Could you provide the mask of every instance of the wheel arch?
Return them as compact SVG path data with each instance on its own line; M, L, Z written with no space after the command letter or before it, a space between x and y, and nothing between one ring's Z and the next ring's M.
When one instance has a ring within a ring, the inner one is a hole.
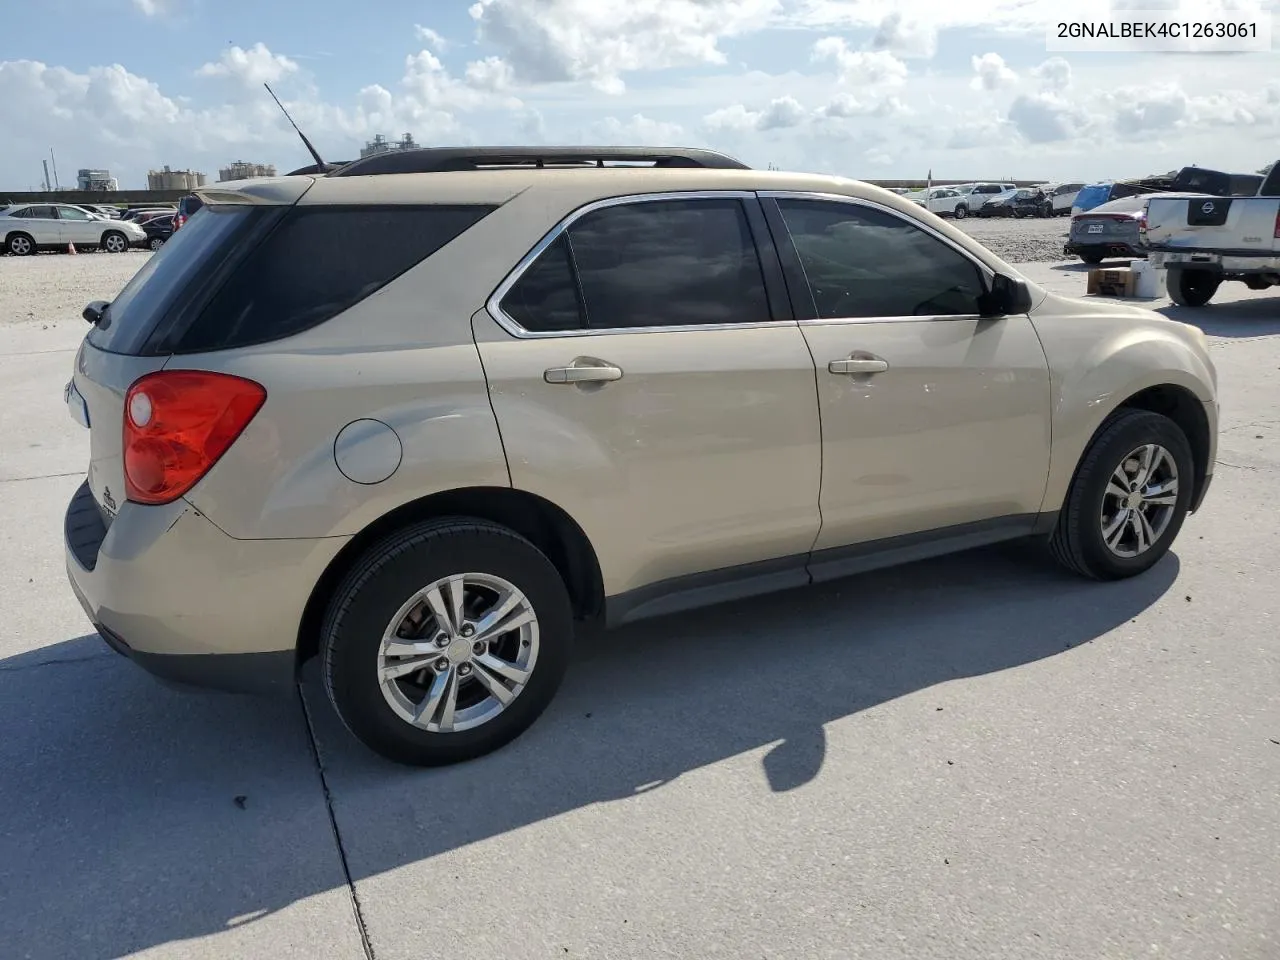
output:
M300 619L296 647L299 665L318 653L321 625L328 602L343 577L378 540L409 525L442 517L463 517L490 521L511 529L532 542L547 556L565 581L576 620L594 620L604 611L603 579L595 550L582 528L569 514L552 502L526 491L503 487L468 487L439 492L401 505L373 521L354 536L332 560L314 585Z

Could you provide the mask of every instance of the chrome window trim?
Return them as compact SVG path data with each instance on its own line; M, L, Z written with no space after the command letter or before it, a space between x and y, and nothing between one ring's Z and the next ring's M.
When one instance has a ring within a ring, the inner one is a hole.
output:
M657 201L715 199L755 200L759 194L753 190L693 190L656 193L632 194L592 201L576 209L563 218L516 264L485 302L485 309L508 334L521 339L541 339L628 334L748 330L797 326L794 320L735 323L582 329L578 330L532 331L525 329L501 309L501 302L538 257L578 220L590 213L610 207Z
M868 207L892 216L923 231L946 245L975 266L986 283L990 284L996 272L977 259L969 252L930 225L921 222L893 208L876 201L832 193L805 191L771 191L758 191L757 196L763 199L786 199L830 202L855 207ZM979 314L946 315L892 315L869 317L845 317L819 318L797 321L800 326L810 326L900 322L968 321L990 319Z

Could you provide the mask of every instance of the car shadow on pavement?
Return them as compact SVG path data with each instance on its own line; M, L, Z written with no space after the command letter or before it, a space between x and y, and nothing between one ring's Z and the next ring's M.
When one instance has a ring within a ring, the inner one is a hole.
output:
M225 930L327 890L339 889L345 902L344 880L306 727L296 695L276 701L169 690L114 653L94 634L0 661L0 956L7 958L112 958ZM348 906L336 912L344 930L350 929Z
M1179 560L1171 553L1143 577L1116 583L1091 583L1060 572L1035 547L1018 544L988 549L645 623L583 640L577 661L555 702L529 732L506 748L482 759L447 769L411 770L386 763L357 745L332 714L319 684L310 682L306 690L351 872L357 880L581 808L654 790L697 768L768 746L760 772L774 792L792 791L821 775L828 748L823 725L937 685L1011 669L1068 652L1132 620L1160 598L1178 577ZM944 719L927 700L920 701L921 735ZM377 814L382 808L399 811L391 818Z
M350 874L357 881L594 804L627 800L716 762L765 747L760 774L774 792L790 791L821 776L829 747L823 725L937 685L1020 667L1090 642L1138 616L1171 588L1180 566L1172 553L1143 577L1118 583L1092 584L1062 573L1031 546L1007 545L584 636L575 665L554 704L529 732L504 749L471 763L425 771L383 762L350 738L329 707L311 669L303 687L319 752L314 754L299 702L168 690L88 636L0 662L0 903L0 942L5 956L107 958L229 930L320 894L347 896L316 760L320 758ZM922 737L946 718L925 698L919 705ZM352 925L346 904L307 916ZM334 934L319 923L312 942L332 947Z
M1246 338L1280 334L1280 289L1276 289L1274 296L1264 296L1241 300L1212 303L1204 307L1184 307L1172 304L1157 308L1157 312L1171 319L1200 327L1207 335L1228 338Z

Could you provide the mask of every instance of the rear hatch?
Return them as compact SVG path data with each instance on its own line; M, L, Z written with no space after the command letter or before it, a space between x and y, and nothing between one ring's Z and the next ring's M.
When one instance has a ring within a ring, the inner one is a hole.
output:
M1072 221L1070 238L1073 243L1083 245L1128 242L1133 242L1138 239L1137 214L1124 212L1118 213L1090 213L1076 215Z
M89 330L77 354L66 397L73 418L90 428L89 487L106 523L110 523L126 496L122 453L125 392L139 377L163 368L173 352L168 337L222 280L254 238L283 207L296 201L313 181L299 178L293 191L261 190L259 194L225 194L206 206L154 254L113 300L97 323Z

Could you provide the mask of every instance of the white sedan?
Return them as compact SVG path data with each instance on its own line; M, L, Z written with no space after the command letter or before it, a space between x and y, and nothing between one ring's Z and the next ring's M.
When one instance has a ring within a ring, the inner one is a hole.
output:
M108 219L70 204L37 203L24 206L14 206L0 211L0 246L14 256L32 255L42 249L66 250L70 244L86 247L97 247L109 253L123 253L131 247L143 244L147 238L145 231L136 224Z
M941 216L952 216L961 220L970 213L970 197L949 186L929 189L926 201L925 191L906 194L904 198L910 200L932 212Z

